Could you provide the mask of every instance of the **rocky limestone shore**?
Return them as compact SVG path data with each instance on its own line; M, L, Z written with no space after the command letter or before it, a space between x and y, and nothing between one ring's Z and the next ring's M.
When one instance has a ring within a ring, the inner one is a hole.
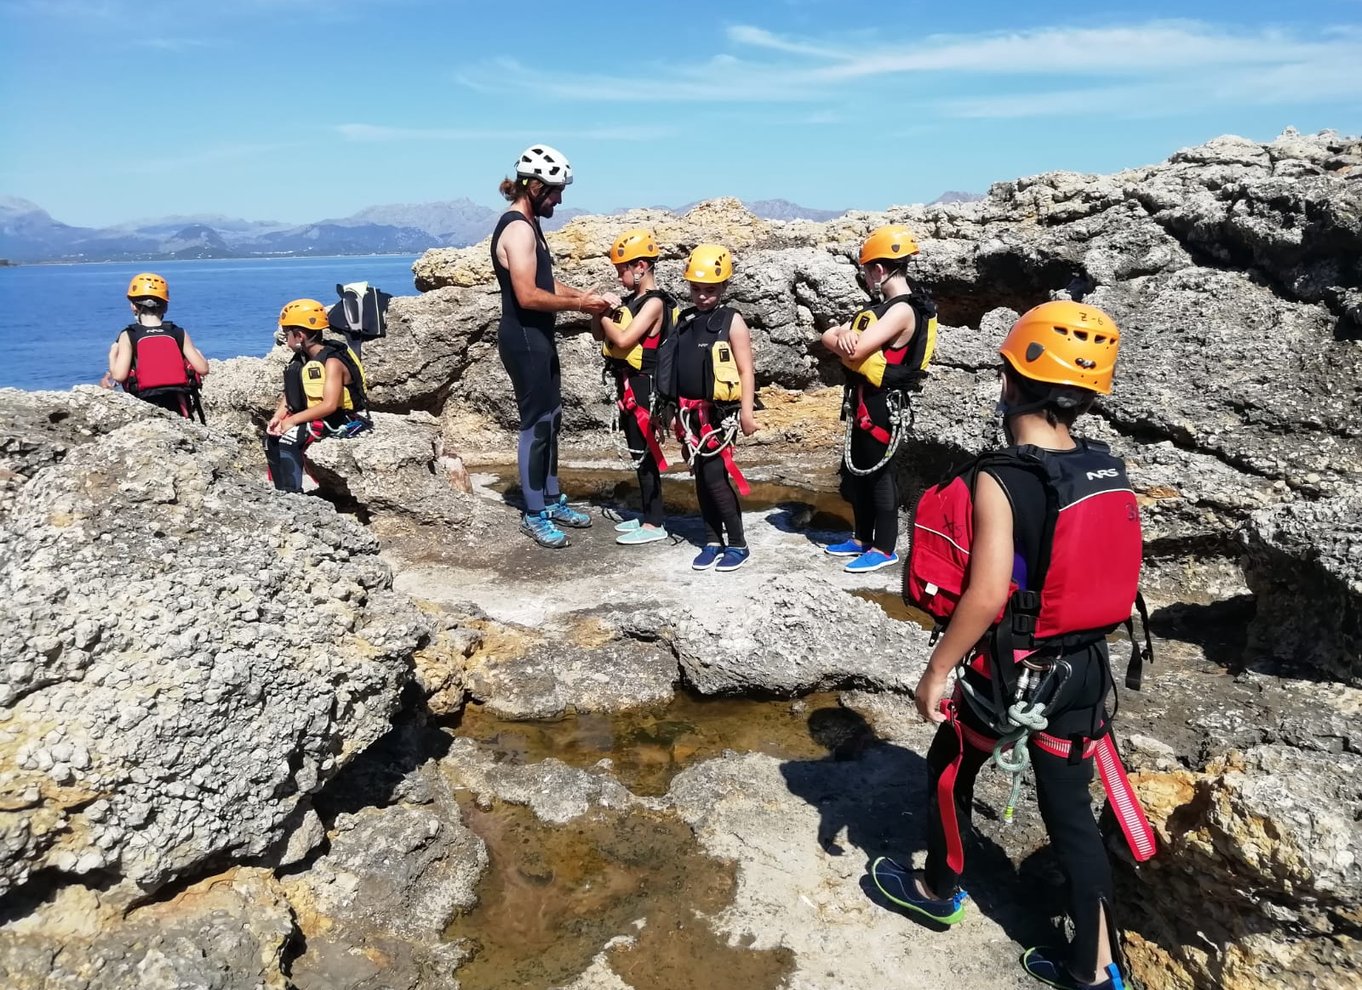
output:
M365 347L377 429L309 452L317 495L280 495L265 482L258 435L275 399L282 354L217 362L206 386L207 428L93 387L65 393L0 393L0 546L8 636L0 648L0 984L16 987L423 988L484 985L488 947L448 932L487 893L489 824L501 809L522 809L537 826L692 843L684 855L723 865L684 918L656 905L608 932L610 912L571 924L586 948L540 986L688 986L703 956L748 987L1022 987L1015 947L1043 937L1060 904L1033 802L1010 831L999 818L1005 782L982 780L968 923L948 934L926 932L861 890L866 861L921 847L921 758L931 737L905 697L927 658L925 632L884 612L898 575L843 576L817 552L832 532L799 500L748 507L754 562L722 587L684 567L697 521L672 514L678 544L625 554L602 521L555 555L518 543L506 498L460 461L506 462L513 409L494 345L498 301L484 246L429 252L414 268L421 295L393 300L390 335ZM943 326L934 368L900 464L906 502L923 483L993 440L995 344L1017 313L1051 296L1082 296L1114 315L1124 334L1117 389L1084 425L1128 460L1142 506L1156 661L1143 694L1121 696L1123 747L1161 842L1161 855L1137 869L1114 842L1127 951L1138 983L1152 989L1362 985L1362 731L1362 486L1362 140L1290 133L1266 144L1224 137L1159 164L1106 176L1053 173L996 185L981 202L851 214L828 223L763 221L722 199L677 216L658 211L578 219L548 238L564 282L609 285L603 250L624 225L652 224L665 248L661 281L677 287L680 259L699 240L723 241L738 255L732 298L755 329L762 429L745 449L757 481L828 485L840 444L837 374L815 341L860 304L847 253L877 224L907 222L922 244L913 279L938 298ZM460 729L468 706L514 720L547 720L668 705L681 688L706 695L792 696L841 691L834 715L854 726L812 761L733 751L693 760L662 792L635 793L615 765L493 759ZM599 458L607 412L596 349L579 322L562 321L568 456ZM688 962L663 948L667 931L691 953Z

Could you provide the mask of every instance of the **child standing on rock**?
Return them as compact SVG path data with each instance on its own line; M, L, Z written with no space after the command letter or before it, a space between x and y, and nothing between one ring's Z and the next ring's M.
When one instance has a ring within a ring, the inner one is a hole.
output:
M945 483L924 491L914 512L914 534L904 581L904 598L947 624L914 694L921 717L940 725L927 756L929 802L927 859L921 873L884 857L871 864L873 882L894 902L939 924L954 925L964 916L962 833L969 827L975 778L990 756L1013 775L1013 803L1026 765L1034 767L1038 805L1053 850L1065 876L1074 938L1069 946L1027 948L1020 961L1026 972L1053 988L1120 990L1123 980L1111 869L1091 805L1090 784L1096 767L1137 862L1155 854L1155 840L1116 750L1105 700L1114 687L1105 636L1131 618L1143 552L1139 508L1123 463L1099 443L1074 437L1070 428L1098 395L1111 393L1120 333L1108 315L1089 305L1057 300L1032 309L1017 320L1001 346L1002 388L999 404L1010 447L983 455ZM1144 654L1137 646L1125 678L1128 687L1138 688ZM951 669L958 671L954 697L946 700Z
M664 540L668 535L664 527L661 474L668 467L658 441L652 418L658 347L671 327L676 306L670 296L657 287L654 268L660 253L655 235L649 229L637 228L625 231L612 245L609 256L627 296L616 311L593 318L592 334L601 341L608 374L614 378L619 422L637 471L643 512L642 519L631 519L617 525L619 545L640 545Z
M696 483L697 498L705 528L706 544L691 563L694 570L734 571L750 559L738 496L751 491L733 459L733 446L739 430L749 436L758 429L754 414L755 383L750 332L741 315L721 302L733 273L732 253L718 244L700 244L691 252L684 270L693 305L683 311L659 361L658 389L676 402L676 426Z
M907 260L920 250L907 227L892 224L873 231L859 250L859 281L873 302L850 320L823 333L822 344L844 364L847 381L844 414L847 421L847 440L840 469L842 495L853 509L854 531L849 539L824 548L830 556L854 558L842 568L849 573L869 573L897 563L898 494L892 461L910 417L910 392L919 386L935 344L936 310L930 299L914 290L907 278Z

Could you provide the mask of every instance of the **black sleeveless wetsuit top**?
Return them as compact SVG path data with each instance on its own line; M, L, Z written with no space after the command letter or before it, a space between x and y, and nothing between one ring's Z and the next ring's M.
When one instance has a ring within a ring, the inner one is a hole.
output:
M530 221L518 210L509 210L499 218L491 239L491 258L501 295L502 313L498 329L503 340L509 335L519 335L530 329L537 330L546 336L552 336L556 313L525 309L519 305L512 286L510 272L500 262L497 256L497 247L501 234L509 224L517 222L532 223L536 240L536 259L535 286L552 294L555 286L551 255L539 224Z

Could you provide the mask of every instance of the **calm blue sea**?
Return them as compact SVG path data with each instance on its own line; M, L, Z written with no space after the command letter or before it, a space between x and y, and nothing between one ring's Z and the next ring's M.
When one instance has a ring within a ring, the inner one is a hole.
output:
M363 280L397 296L414 294L410 256L367 256L359 257L142 262L122 264L37 265L0 268L0 333L4 360L0 360L0 387L61 390L80 383L97 383L106 368L108 347L132 318L124 294L132 274L151 270L167 278L172 298L168 317L188 330L196 346L210 359L265 354L272 346L279 309L293 298L313 297L328 305L336 300L335 284Z

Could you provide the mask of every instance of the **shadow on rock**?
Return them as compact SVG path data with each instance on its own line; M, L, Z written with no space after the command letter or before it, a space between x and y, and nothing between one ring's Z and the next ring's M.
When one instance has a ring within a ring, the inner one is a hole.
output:
M779 504L777 511L766 516L766 523L781 532L796 535L801 535L820 550L829 544L846 538L852 527L849 520L826 511L806 502L788 502Z
M825 707L809 713L809 734L829 752L823 759L787 762L780 768L790 791L820 810L819 844L829 856L842 856L852 849L865 857L866 873L859 883L868 900L936 931L930 923L883 898L868 874L870 863L884 855L905 863L914 860L914 853L925 848L927 827L927 764L919 753L878 739L861 715L844 707ZM1064 941L1052 920L1063 911L1063 881L1047 846L1035 852L1017 867L1004 849L974 828L964 836L967 865L963 883L978 910L1001 926L1010 939L1024 946Z
M1247 645L1247 631L1257 608L1253 595L1239 595L1205 605L1177 602L1151 612L1149 624L1150 631L1159 638L1187 643L1201 648L1207 659L1236 674L1243 672Z

